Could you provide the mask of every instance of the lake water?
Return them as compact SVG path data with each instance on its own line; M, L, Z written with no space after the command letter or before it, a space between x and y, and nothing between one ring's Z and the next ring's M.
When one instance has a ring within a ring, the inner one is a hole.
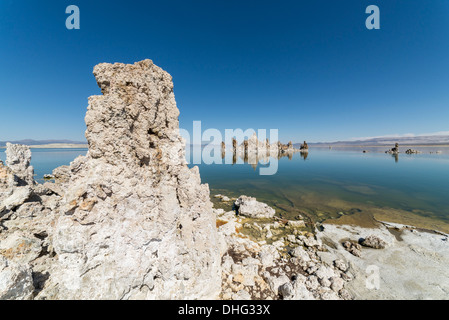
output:
M214 194L223 194L233 198L242 195L252 196L274 207L278 215L291 219L298 215L314 222L339 219L343 222L363 224L373 218L380 220L409 224L449 232L449 148L441 147L428 148L414 147L424 153L409 155L402 153L397 157L384 153L385 148L362 148L370 152L363 154L361 148L311 148L306 158L296 152L291 158L285 157L279 159L277 174L271 175L259 175L259 167L243 163L241 159L235 164L199 164L202 182L210 185L212 198L216 206L229 209L230 205L213 198ZM37 181L42 182L43 174L49 174L58 166L70 164L77 156L86 154L87 149L32 149L32 159ZM0 159L5 160L4 148L0 153ZM432 153L438 150L440 154Z

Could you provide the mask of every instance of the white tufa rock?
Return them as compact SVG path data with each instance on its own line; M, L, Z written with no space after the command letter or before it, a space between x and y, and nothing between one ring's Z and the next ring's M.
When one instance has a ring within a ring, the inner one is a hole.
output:
M252 218L272 218L275 214L275 210L264 203L256 201L256 198L241 195L235 202L235 207L237 208L238 214L244 216Z

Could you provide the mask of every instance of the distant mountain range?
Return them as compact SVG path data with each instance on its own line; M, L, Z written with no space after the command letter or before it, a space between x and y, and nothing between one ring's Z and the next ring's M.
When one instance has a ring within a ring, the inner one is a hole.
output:
M2 147L6 146L6 143L9 142L13 144L21 144L30 146L37 145L58 144L77 144L84 145L88 143L86 142L75 141L67 140L43 140L23 139L25 140L9 141L0 141L0 147Z
M449 135L430 135L424 136L413 136L391 137L379 137L356 140L343 141L329 142L309 143L309 145L316 146L335 146L339 145L346 146L390 146L398 143L401 145L449 145ZM298 148L301 144L300 143L293 145Z

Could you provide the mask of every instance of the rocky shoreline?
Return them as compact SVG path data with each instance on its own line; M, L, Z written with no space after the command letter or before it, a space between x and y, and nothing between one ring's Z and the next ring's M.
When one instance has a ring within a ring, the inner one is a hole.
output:
M352 279L346 272L347 267L344 261L336 260L329 264L323 262L318 254L324 248L321 242L312 234L303 230L304 221L285 221L280 219L263 217L256 220L232 211L226 212L221 209L216 209L218 233L224 238L223 248L224 254L222 258L222 287L220 298L226 300L266 300L270 299L297 300L330 300L353 299L348 291L344 289L346 282Z

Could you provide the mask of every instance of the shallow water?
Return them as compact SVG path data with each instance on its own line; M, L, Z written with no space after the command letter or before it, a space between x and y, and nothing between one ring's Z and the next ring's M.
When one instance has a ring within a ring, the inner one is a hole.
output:
M239 158L236 164L221 164L199 164L202 182L210 185L212 199L217 206L231 207L218 201L212 196L219 193L233 198L245 194L267 203L276 209L277 215L291 219L300 214L309 221L318 222L333 219L360 224L372 218L394 222L410 224L449 232L449 147L414 147L424 153L414 155L400 154L397 158L384 152L386 148L333 148L311 148L306 158L298 152L290 158L284 157L279 160L277 173L273 175L259 175L259 169L265 165L249 165ZM42 182L44 174L51 174L53 169L62 165L67 165L78 156L86 154L87 149L32 149L32 163L34 167L37 181ZM5 160L4 148L0 152L0 159ZM439 150L441 154L431 153ZM361 152L368 149L368 153Z

